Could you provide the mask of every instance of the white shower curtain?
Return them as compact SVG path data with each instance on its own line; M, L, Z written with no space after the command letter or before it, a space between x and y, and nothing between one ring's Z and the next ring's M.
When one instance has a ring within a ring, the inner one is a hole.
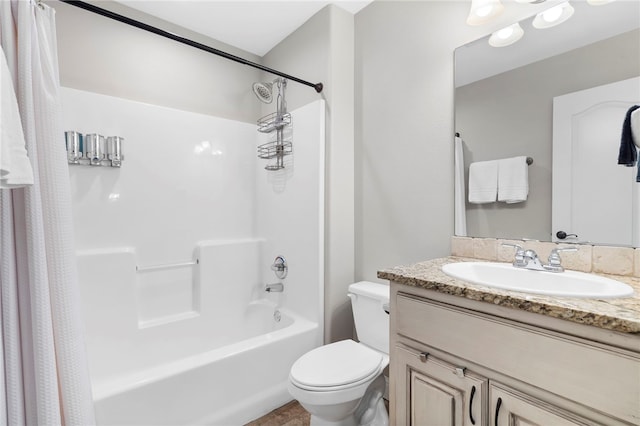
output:
M34 173L34 185L25 188L0 190L0 314L1 318L0 363L0 424L18 425L95 424L84 341L74 254L71 212L71 198L63 135L60 122L60 106L54 9L28 0L0 0L0 41L12 75L28 151Z

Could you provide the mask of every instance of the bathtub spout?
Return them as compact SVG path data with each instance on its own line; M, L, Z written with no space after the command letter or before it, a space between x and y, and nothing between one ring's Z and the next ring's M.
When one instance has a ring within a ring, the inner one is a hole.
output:
M276 283L272 284L267 284L265 287L265 291L268 292L283 292L284 287L282 283Z

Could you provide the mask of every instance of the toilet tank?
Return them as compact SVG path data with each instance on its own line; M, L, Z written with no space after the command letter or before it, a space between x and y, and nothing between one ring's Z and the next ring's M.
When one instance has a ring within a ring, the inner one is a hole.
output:
M349 296L351 301L358 340L362 343L385 354L389 354L389 314L384 310L383 305L388 304L390 295L389 285L364 281L349 285Z

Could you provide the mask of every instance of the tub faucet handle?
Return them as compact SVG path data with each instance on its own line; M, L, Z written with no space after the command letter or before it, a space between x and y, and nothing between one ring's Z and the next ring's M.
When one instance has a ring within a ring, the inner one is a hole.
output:
M275 273L276 277L280 279L284 279L288 273L288 266L286 260L283 256L277 256L271 266L271 270Z

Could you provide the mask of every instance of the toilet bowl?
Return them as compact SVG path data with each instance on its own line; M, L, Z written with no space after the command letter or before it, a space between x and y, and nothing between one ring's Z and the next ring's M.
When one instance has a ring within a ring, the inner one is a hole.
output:
M289 392L311 415L311 425L355 426L359 425L378 426L387 426L389 421L383 398L386 382L382 372L389 363L388 326L388 315L382 306L388 303L389 295L389 287L382 284L361 282L353 284L349 287L349 296L352 301L357 332L360 342L348 339L323 346L306 353L295 362L290 371L288 387Z

